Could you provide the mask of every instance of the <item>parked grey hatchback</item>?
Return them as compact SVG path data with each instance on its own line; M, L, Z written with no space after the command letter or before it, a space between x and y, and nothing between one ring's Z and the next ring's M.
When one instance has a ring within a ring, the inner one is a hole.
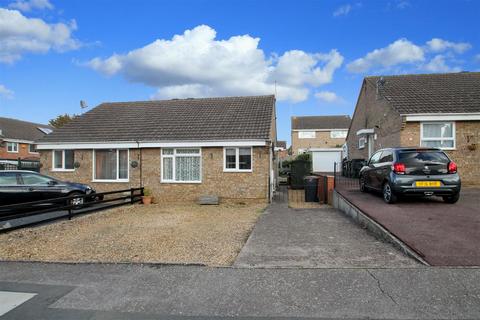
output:
M461 180L458 174L456 163L451 160L443 150L435 148L388 148L379 150L373 154L366 165L360 170L359 183L361 192L366 192L370 190L378 191L382 192L384 201L389 204L397 202L399 196L415 196L419 197L440 196L446 203L454 203L458 201L460 195L461 185Z

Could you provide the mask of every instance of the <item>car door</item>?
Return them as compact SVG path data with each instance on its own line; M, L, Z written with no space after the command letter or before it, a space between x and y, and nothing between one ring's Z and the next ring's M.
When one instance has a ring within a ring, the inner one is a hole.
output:
M0 206L5 205L18 203L28 201L26 190L23 186L19 184L19 180L17 172L12 171L12 172L5 171L0 173Z
M367 186L369 187L378 189L377 175L376 171L379 160L382 152L378 151L378 152L374 153L370 159L368 165L369 169L368 169L366 178L367 182Z
M389 172L390 172L393 161L393 154L392 150L383 150L379 160L376 166L375 173L376 171L376 185L379 189L383 187L383 182L387 179Z
M54 182L57 182L51 178L36 173L30 172L20 172L21 181L28 191L31 201L36 201L53 198L60 197L62 196L61 193L62 188L60 184Z

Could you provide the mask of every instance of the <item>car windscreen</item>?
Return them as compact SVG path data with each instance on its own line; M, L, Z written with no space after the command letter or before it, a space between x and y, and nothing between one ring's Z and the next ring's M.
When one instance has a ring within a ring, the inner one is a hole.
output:
M450 161L447 156L443 152L439 151L434 151L426 150L424 151L420 150L415 151L400 151L398 155L399 157L399 162L403 163L407 166L411 165L412 167L417 165L421 166L428 165L446 165Z

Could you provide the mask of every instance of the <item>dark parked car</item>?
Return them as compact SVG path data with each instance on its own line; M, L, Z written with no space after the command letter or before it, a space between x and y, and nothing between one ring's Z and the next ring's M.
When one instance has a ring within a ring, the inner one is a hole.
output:
M72 199L69 204L76 205L83 204L85 198L87 201L95 199L95 190L91 187L87 185L78 183L60 181L60 180L31 171L14 170L8 171L2 170L0 173L0 205L14 204L19 203L36 201L62 197L80 195L87 195L92 194L92 197L83 198L81 197Z
M389 148L380 150L374 153L369 160L366 166L361 169L359 178L360 190L364 192L371 190L381 191L385 202L389 203L393 203L397 201L398 196L441 196L446 203L454 203L458 201L461 187L461 181L457 171L457 166L442 150L434 148Z

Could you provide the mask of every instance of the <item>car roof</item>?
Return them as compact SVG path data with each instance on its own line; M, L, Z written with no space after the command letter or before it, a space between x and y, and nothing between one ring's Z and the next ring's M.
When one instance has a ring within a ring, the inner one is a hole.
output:
M390 150L395 151L443 151L439 148L420 147L392 147L390 148L383 148L376 151L375 152Z
M34 171L28 170L0 170L0 173L14 172L17 173L34 173L39 174L39 173Z

